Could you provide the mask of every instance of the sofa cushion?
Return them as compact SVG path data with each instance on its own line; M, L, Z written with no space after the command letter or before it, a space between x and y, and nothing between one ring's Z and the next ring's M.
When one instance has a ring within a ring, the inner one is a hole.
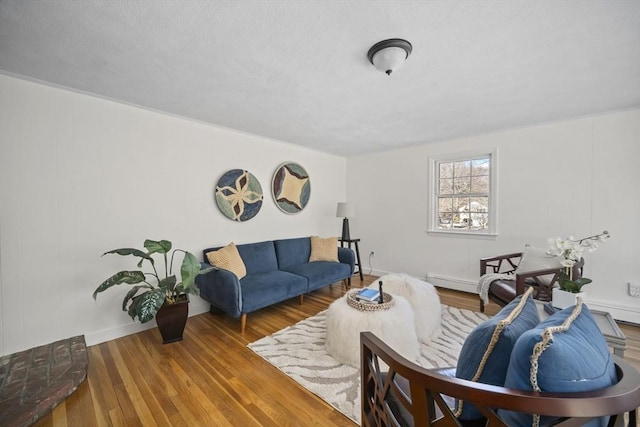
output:
M217 250L211 251L206 253L207 261L216 268L224 269L232 272L240 279L246 276L247 272L245 265L239 253L237 248L232 241L230 244Z
M499 279L492 282L489 287L491 296L495 299L502 301L502 305L506 305L515 298L516 294L516 280ZM525 281L525 286L534 286L534 294L533 292L534 300L537 296L536 282L530 278L526 278Z
M554 268L562 268L561 262L564 257L548 255L545 250L528 245L526 245L519 264L516 270L516 274L521 274L529 272ZM547 285L550 284L553 279L553 274L538 277L539 281Z
M459 378L487 384L503 386L507 374L508 362L515 343L522 334L536 326L540 321L536 305L532 297L533 288L529 288L524 294L519 296L503 308L498 314L474 328L465 341L461 350L457 365L456 376ZM460 401L457 406L456 414L460 419L467 420L481 418L482 414L473 405Z
M276 270L265 272L252 274L247 276L240 281L241 285L242 313L248 313L259 309L305 293L307 289L307 282L306 278L287 272Z
M556 313L542 322L535 328L524 333L517 341L510 358L504 387L533 391L554 392L578 392L596 390L615 384L616 375L614 362L605 340L587 306L580 301L576 305ZM498 414L511 426L530 426L535 421L531 415L501 410ZM606 426L607 417L585 424L589 426ZM539 425L547 425L554 420L549 417L541 417Z
M278 269L278 265L274 246L272 241L265 241L256 243L242 244L237 246L240 255L245 263L247 271L247 275L272 271Z
M277 262L280 269L284 269L290 266L306 263L308 263L311 251L310 237L303 237L301 238L296 238L276 240L273 242L277 256Z
M324 261L335 262L339 262L338 257L338 252L337 237L322 238L317 236L311 236L311 253L309 258L309 262Z
M507 304L515 298L516 292L516 280L511 280L499 279L490 283L489 288L489 293L492 297L501 301L503 305Z
M351 268L348 264L322 261L307 263L287 267L282 270L305 277L308 281L308 292L338 281L350 276L351 272Z

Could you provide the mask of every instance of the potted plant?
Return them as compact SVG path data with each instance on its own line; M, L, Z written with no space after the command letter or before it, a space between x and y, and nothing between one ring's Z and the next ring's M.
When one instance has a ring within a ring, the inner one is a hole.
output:
M586 293L582 289L583 286L592 282L590 278L582 277L575 271L574 267L577 262L581 261L584 250L588 250L592 252L597 249L599 243L603 242L611 236L606 230L601 233L583 238L579 239L575 239L571 236L565 239L560 238L550 239L551 246L547 252L547 254L555 256L563 256L561 263L563 269L558 275L558 279L559 287L552 290L552 303L554 307L565 308L575 304L577 296L586 300Z
M197 289L194 285L195 277L200 273L200 264L192 253L179 249L172 249L172 242L165 240L155 241L146 239L144 243L145 251L133 248L124 248L112 250L102 254L117 254L123 256L133 256L140 259L136 267L141 268L145 260L150 264L152 271L147 273L140 270L128 270L120 271L107 279L98 286L93 294L93 298L97 299L97 294L116 285L124 284L134 285L125 295L122 305L122 310L128 312L132 319L137 319L142 323L146 323L155 317L164 343L182 340L182 335L188 315L188 294L193 293L197 294ZM180 252L184 254L180 270L180 283L173 271L173 265L176 252ZM163 262L162 266L158 270L153 254L161 255Z

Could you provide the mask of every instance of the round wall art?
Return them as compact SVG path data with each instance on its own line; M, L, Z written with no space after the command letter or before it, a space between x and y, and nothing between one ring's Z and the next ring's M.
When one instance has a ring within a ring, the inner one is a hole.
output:
M282 211L289 214L294 214L302 211L309 202L311 189L309 176L305 169L300 165L292 162L281 164L274 173L272 184L272 194L278 208Z
M238 169L233 169L225 173L219 180L216 186L215 193L216 202L218 207L223 214L234 221L246 221L254 217L260 211L263 201L263 194L261 186L257 178L246 170Z

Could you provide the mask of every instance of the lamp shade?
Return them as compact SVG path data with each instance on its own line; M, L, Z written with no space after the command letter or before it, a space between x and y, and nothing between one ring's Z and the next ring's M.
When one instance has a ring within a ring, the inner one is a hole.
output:
M355 217L355 208L353 204L351 203L343 202L339 202L337 206L337 209L336 216L342 218L351 218Z
M377 43L369 49L367 56L369 60L375 67L377 69L389 75L401 67L405 60L408 58L412 51L412 45L408 41L401 39L389 39Z

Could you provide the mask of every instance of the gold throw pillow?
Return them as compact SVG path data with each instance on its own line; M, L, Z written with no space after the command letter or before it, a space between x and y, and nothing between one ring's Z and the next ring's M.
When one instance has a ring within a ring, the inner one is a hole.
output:
M246 267L234 243L232 241L230 244L218 250L209 252L207 254L208 262L215 267L231 271L240 279L247 275Z
M309 262L324 261L339 262L338 255L337 237L321 238L317 236L311 236L311 252Z

